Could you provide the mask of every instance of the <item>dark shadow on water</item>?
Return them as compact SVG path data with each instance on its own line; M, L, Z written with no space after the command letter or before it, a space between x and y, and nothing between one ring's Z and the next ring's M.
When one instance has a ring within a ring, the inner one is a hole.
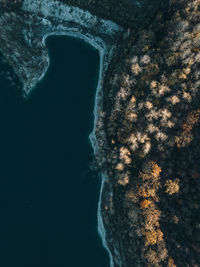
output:
M99 53L82 41L62 36L63 37L50 37L47 41L51 60L51 64L45 77L39 84L27 101L20 100L12 90L10 82L0 77L0 120L1 124L0 139L0 211L1 215L0 226L0 266L5 267L83 267L109 267L109 261L107 253L101 245L101 241L97 233L97 206L99 195L100 183L88 169L92 158L92 149L88 137L93 127L93 110L95 94L98 79Z

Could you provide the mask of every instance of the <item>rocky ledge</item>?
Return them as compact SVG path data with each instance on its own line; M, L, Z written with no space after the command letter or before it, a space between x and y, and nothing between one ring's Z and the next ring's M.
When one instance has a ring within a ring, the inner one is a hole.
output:
M96 161L103 178L99 207L101 232L105 234L104 243L110 251L111 264L116 267L150 266L187 267L200 267L200 129L200 4L199 0L137 0L101 0L74 0L51 1L52 5L69 7L65 13L52 9L41 9L45 1L4 1L0 0L0 22L1 26L0 39L0 48L22 81L26 93L41 77L48 65L48 56L43 38L46 34L65 31L78 37L82 36L87 41L95 40L94 43L100 51L105 51L103 61L106 67L102 69L103 79L100 84L101 98L99 102L93 136L93 144L99 149L95 150Z

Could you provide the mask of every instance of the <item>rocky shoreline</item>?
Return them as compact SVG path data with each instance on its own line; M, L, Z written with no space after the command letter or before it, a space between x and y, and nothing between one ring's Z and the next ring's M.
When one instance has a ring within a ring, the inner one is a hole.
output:
M200 4L198 0L140 1L116 0L80 0L75 3L71 0L61 0L59 5L74 5L84 10L82 14L86 14L84 21L78 21L80 14L64 22L65 32L86 36L88 42L95 42L96 37L100 38L110 51L115 46L111 59L108 55L105 66L103 80L98 87L95 114L95 127L92 137L96 160L99 170L104 176L98 211L102 216L99 221L99 230L103 238L104 244L111 253L111 265L115 267L144 266L196 267L200 266L200 166L199 154L200 150L200 110L199 106L200 94ZM63 33L63 26L58 32L59 24L54 18L56 12L54 7L54 16L35 14L33 9L24 9L23 4L31 1L18 1L14 4L0 0L0 23L3 29L0 35L0 48L12 66L23 66L18 74L21 80L26 82L26 88L37 82L48 66L48 55L41 37L43 33ZM27 30L14 41L18 50L14 54L10 53L13 42L13 29L20 33L22 28ZM91 18L87 20L88 15L87 10L94 14L96 23L100 23L100 28L90 24ZM119 29L114 33L101 25L116 25ZM35 72L34 63L39 74L34 77L28 75ZM27 49L26 55L21 52L24 45ZM105 23L108 19L118 24ZM79 9L72 8L68 15ZM49 31L49 22L53 26L53 30ZM32 27L33 22L40 27ZM102 47L102 41L96 43ZM64 15L61 9L59 15Z

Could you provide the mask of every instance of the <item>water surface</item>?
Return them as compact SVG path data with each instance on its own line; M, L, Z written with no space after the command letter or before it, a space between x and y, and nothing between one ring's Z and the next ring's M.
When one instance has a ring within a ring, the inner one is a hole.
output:
M89 167L92 157L92 149L88 137L93 127L93 108L99 68L99 57L98 52L82 41L66 37L49 37L47 41L50 55L51 64L46 76L39 84L27 101L20 100L10 83L0 76L0 120L1 124L0 139L0 259L0 267L42 267L46 266L57 267L109 267L109 261L107 253L101 245L101 241L97 233L97 205L99 196L100 182Z

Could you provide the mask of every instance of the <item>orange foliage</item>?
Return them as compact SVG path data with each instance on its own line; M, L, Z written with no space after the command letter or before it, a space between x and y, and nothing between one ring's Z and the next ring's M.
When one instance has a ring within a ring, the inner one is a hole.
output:
M177 145L178 148L187 146L191 141L192 141L193 137L191 132L195 124L197 124L199 120L200 116L200 109L198 109L198 110L190 112L187 117L185 122L182 126L183 131L177 136L175 137L175 141Z
M144 200L140 203L141 208L148 208L151 203L151 201L146 199Z
M189 114L187 117L186 122L187 126L184 125L186 124L183 124L182 128L185 130L188 129L189 126L189 130L197 123L200 117L200 109L199 109L195 111L193 111L190 113ZM183 128L185 127L187 128L185 129Z
M170 256L168 262L168 267L176 267L176 264L175 266L174 261Z
M139 174L143 181L151 179L151 176L148 174L141 172Z
M157 230L155 230L147 231L143 233L145 237L146 241L145 246L154 245L158 242L159 242L163 240L163 234L161 230L159 229Z
M141 197L146 198L153 197L154 198L156 194L155 189L153 188L145 188L147 189L143 188L140 188L138 192L138 195Z
M153 161L149 161L144 165L143 170L139 174L143 181L141 187L138 186L138 197L142 198L141 203L140 201L141 212L144 220L143 225L142 234L145 240L145 246L150 246L159 245L160 242L163 242L163 234L159 227L160 227L159 221L160 219L160 212L157 208L155 203L159 201L159 198L157 192L161 185L160 182L160 174L162 170L158 164Z
M147 171L145 168L144 172L140 172L139 174L143 181L152 179L156 179L154 178L158 179L159 176L161 171L163 170L153 161L149 162L148 164ZM148 168L148 167L150 167L150 171Z
M138 195L141 197L146 198L150 197L149 193L143 188L140 188L138 192Z
M149 230L152 229L156 228L160 226L159 222L160 218L160 211L155 208L157 207L155 207L152 209L153 208L149 209L143 210L143 214L145 218L145 228ZM153 204L153 202L151 206L152 208Z
M159 176L159 175L162 170L156 163L152 161L151 163L152 165L152 171L154 176Z

